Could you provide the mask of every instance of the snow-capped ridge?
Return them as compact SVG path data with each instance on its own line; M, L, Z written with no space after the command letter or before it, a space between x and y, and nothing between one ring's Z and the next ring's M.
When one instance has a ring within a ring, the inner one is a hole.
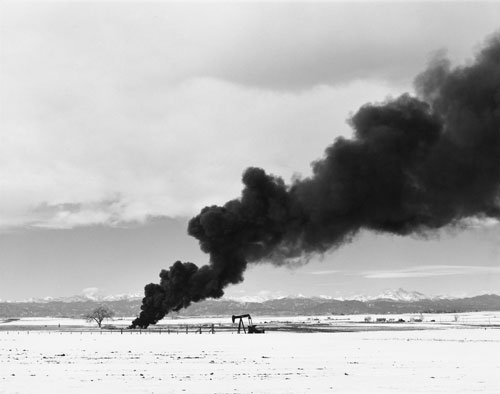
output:
M41 298L30 298L18 301L2 301L5 302L30 303L40 303L61 302L65 303L82 302L87 302L91 301L96 302L105 302L133 300L137 300L142 298L144 296L137 294L130 294L108 295L87 295L78 295L62 297L53 297L49 296Z
M396 301L411 302L429 299L433 299L433 297L428 296L420 292L416 291L408 291L402 288L395 290L390 290L390 289L376 295L357 295L342 297L335 297L336 300L343 301L357 301L364 302L378 300L389 300ZM443 300L448 297L443 296Z
M378 295L375 299L387 299L397 301L403 301L410 302L422 300L426 299L430 299L431 297L425 295L417 291L407 291L401 288L395 290L388 290Z
M464 294L460 296L444 294L429 296L417 291L408 291L402 288L394 290L387 290L376 295L363 295L363 294L347 296L335 297L327 295L311 296L307 296L303 294L291 294L285 295L281 293L265 292L261 292L256 295L232 296L225 296L219 301L232 301L244 303L264 303L268 301L279 300L304 300L308 299L313 300L327 301L331 300L342 301L351 301L368 302L378 300L388 300L400 302L416 302L426 300L432 300L436 301L445 300L454 300L474 296ZM106 295L96 289L86 289L79 295L60 297L53 297L49 296L41 298L31 298L13 301L9 300L0 300L0 302L7 303L42 303L61 302L65 303L82 302L104 302L127 301L135 301L143 299L143 294L122 294Z

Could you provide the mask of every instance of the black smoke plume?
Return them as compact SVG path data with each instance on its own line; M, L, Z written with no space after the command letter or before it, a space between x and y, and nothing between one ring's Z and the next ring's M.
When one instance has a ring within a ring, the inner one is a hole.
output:
M437 60L423 73L416 78L415 84L418 98L406 94L382 104L365 104L349 120L355 134L352 139L339 138L327 148L323 158L313 163L313 176L287 185L281 178L268 174L261 168L249 168L242 174L244 187L240 198L229 201L223 206L206 207L188 223L188 233L199 240L201 249L209 255L209 264L203 266L177 261L171 268L160 273L161 283L146 285L141 315L132 323L132 327L145 327L158 321L171 311L175 311L207 298L221 298L225 286L241 282L248 263L264 260L282 264L294 258L303 258L312 253L321 253L341 245L352 238L362 228L401 235L430 232L444 226L461 224L464 218L500 218L500 33L491 38L472 64L452 69L446 60Z

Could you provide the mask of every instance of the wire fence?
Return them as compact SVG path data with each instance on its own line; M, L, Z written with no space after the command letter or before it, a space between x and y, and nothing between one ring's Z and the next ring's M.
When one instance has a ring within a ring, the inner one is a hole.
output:
M406 330L417 329L481 327L500 328L500 312L482 313L430 314L384 315L355 315L339 317L326 316L318 318L306 317L302 319L269 319L265 322L259 323L259 327L267 332L342 332L372 330ZM103 324L101 328L88 324L79 324L76 320L73 325L63 324L49 324L23 324L22 320L13 319L5 324L0 324L0 332L6 332L8 336L23 332L27 334L45 331L51 333L59 333L99 335L109 334L118 335L177 335L196 334L237 333L239 325L230 323L212 322L189 323L185 322L170 322L150 326L146 329L128 329L129 320L118 319L107 324Z

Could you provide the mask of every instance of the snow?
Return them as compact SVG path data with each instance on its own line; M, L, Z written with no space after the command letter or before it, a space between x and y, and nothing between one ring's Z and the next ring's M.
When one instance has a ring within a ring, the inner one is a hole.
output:
M395 290L388 290L381 294L376 297L376 299L387 299L399 301L416 301L420 300L429 299L426 295L416 291L407 291L401 288Z
M0 327L19 326L28 327L40 327L68 326L86 326L90 327L95 326L95 323L87 323L84 319L68 318L62 318L40 317L33 318L7 319L7 321L2 323L2 320L0 320Z
M373 331L318 333L269 332L263 335L239 335L232 332L217 332L213 334L169 334L152 331L115 331L13 330L0 331L0 393L154 393L371 393L500 393L500 331L496 326L471 328L467 325L440 325L441 329L404 331ZM56 327L58 319L51 322L47 319L38 322Z
M332 328L347 327L357 330L364 330L376 327L384 329L402 329L406 328L423 329L436 329L441 328L500 325L500 310L490 312L481 312L420 314L416 313L404 314L371 314L337 315L299 316L253 316L253 323L260 326L273 325L299 325L312 326L325 325ZM24 328L42 328L47 329L66 328L71 329L81 327L90 329L96 326L94 322L87 322L83 319L67 318L35 317L37 318L0 319L0 330ZM151 326L152 329L163 329L191 325L197 327L202 324L205 330L212 324L231 326L231 316L201 317L168 316L162 320L155 326ZM109 320L105 319L102 326L111 325L117 328L127 328L135 317L117 317ZM375 323L377 318L385 318L396 322ZM365 323L365 318L371 318L371 323ZM401 319L406 323L395 323ZM413 322L417 319L422 319L422 322Z

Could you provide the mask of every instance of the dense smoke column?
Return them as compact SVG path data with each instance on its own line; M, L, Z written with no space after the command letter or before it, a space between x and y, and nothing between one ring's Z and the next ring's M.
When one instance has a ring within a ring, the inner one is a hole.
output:
M417 99L406 94L382 104L366 104L349 120L355 134L352 139L339 138L326 150L323 158L313 163L313 175L287 186L282 179L265 173L261 168L248 168L243 175L244 188L240 198L228 202L223 206L206 207L188 223L188 233L198 239L202 250L210 255L209 264L200 268L193 264L177 262L167 271L161 271L161 283L146 286L141 314L132 325L145 327L158 321L171 310L178 310L203 299L222 297L224 286L240 282L248 262L264 260L283 265L292 259L330 250L348 241L362 228L402 235L413 233L426 233L447 225L453 225L468 217L500 217L500 35L495 35L477 57L474 64L452 70L446 60L437 61L416 79Z
M417 78L417 87L421 96L432 104L433 109L440 117L445 125L442 138L427 161L423 165L423 180L427 189L427 197L430 201L431 215L435 218L432 223L436 228L458 219L471 216L499 217L500 151L500 34L497 34L480 54L473 66L451 70L448 62L443 60L435 63L429 70Z
M154 324L160 320L170 311L177 311L190 305L191 302L198 302L208 297L213 298L220 298L223 294L222 287L228 284L221 284L217 275L218 271L208 266L204 266L200 268L195 264L188 262L184 263L177 261L171 266L169 270L162 270L160 274L160 284L148 284L145 288L145 296L142 303L140 316L132 322L131 328L139 327L145 328L150 324Z
M199 239L202 250L210 254L210 264L199 268L194 264L177 261L169 270L162 270L160 284L150 284L146 287L140 316L132 322L132 327L146 327L157 322L170 311L177 311L205 298L220 298L223 294L223 288L230 284L241 282L248 262L258 260L270 254L272 247L278 245L282 239L285 229L284 222L288 216L289 194L286 186L281 179L266 175L262 169L250 168L244 174L243 181L246 186L240 199L230 201L222 207L213 206L204 208L201 213L189 222L188 233Z

